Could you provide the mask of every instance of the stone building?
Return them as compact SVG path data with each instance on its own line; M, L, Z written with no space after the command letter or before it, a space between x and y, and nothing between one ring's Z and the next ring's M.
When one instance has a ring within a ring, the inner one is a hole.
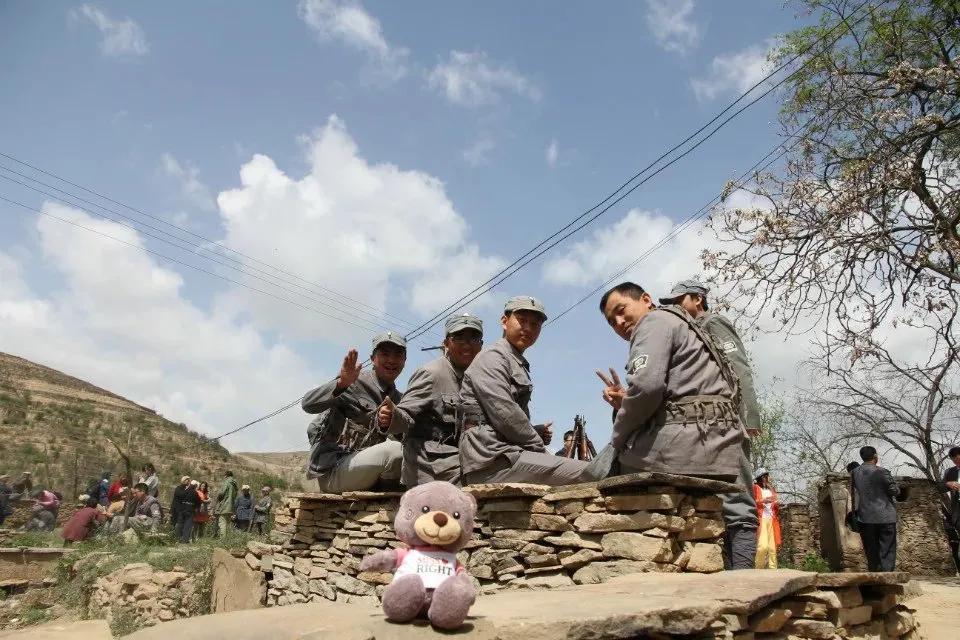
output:
M785 504L781 511L781 524L783 533L782 558L798 566L807 552L815 550L837 571L866 571L866 561L859 535L846 528L845 519L850 507L850 475L828 474L820 486L815 510L806 504ZM897 501L898 519L898 540L897 569L910 572L915 575L940 576L953 576L957 572L943 526L938 489L926 480L900 476L897 481L901 491Z

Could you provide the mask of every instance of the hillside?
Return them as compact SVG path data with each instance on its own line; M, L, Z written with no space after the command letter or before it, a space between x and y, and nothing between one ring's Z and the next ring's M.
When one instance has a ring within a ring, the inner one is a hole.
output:
M273 462L262 462L251 456L235 456L218 443L160 416L150 409L64 373L9 354L0 353L0 471L17 478L21 471L31 471L37 483L76 497L103 471L123 473L126 465L119 451L128 456L135 475L145 461L156 466L165 490L161 497L165 497L183 474L215 484L227 469L232 470L239 481L257 487L265 483L281 488L298 484L296 471Z

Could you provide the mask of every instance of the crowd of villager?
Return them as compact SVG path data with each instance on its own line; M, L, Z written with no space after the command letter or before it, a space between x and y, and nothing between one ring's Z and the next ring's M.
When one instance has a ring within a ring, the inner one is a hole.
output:
M169 503L161 501L161 483L153 463L146 463L134 482L126 475L104 471L99 479L92 479L84 494L78 497L79 507L62 526L61 535L66 545L86 540L95 535L117 535L131 529L135 535L164 533L166 527L180 543L188 543L204 536L224 536L230 528L265 535L273 506L272 487L265 485L259 489L259 496L253 495L248 484L239 485L232 471L227 470L215 493L211 491L207 482L183 476L170 493ZM64 496L56 490L34 486L31 472L23 472L17 482L11 483L9 474L0 475L0 527L13 512L12 504L27 499L30 503L30 518L21 528L25 531L54 531Z
M582 430L565 432L563 446L555 454L547 451L553 437L552 423L532 424L529 409L533 385L527 351L537 340L548 316L543 301L527 295L507 299L500 322L501 336L485 348L483 320L466 312L446 320L442 355L415 370L404 393L394 384L407 362L406 338L391 330L373 337L369 369L361 365L356 348L346 353L338 377L304 394L301 408L315 416L306 431L311 447L307 470L323 492L336 493L387 488L410 488L436 479L461 484L517 482L556 485L595 481L611 476L646 471L702 476L734 482L743 489L722 496L725 527L725 568L776 568L780 534L778 497L766 469L752 469L749 438L760 433L761 417L748 355L731 321L709 309L707 286L695 280L681 281L656 305L651 294L635 283L623 282L603 294L598 308L610 329L629 344L625 382L614 369L596 374L603 383L602 396L613 409L612 440L596 454ZM896 554L896 484L889 471L879 466L875 448L866 445L860 452L863 464L852 470L850 528L860 533L871 570L893 571ZM943 487L957 505L956 473Z

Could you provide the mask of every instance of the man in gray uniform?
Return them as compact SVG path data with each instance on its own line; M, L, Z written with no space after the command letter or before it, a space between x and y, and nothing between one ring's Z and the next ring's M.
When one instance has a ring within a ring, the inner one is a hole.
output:
M406 391L392 412L389 429L392 434L403 434L402 483L408 488L436 480L459 482L460 471L459 450L457 446L458 424L461 414L460 389L465 371L480 351L483 343L482 320L465 312L451 317L445 323L444 355L422 366L412 374ZM391 408L389 398L379 411L383 413Z
M897 515L896 502L899 492L898 486L890 471L879 466L879 459L876 449L871 446L865 446L860 449L860 455L863 463L852 472L854 513L859 523L860 533L869 571L891 572L895 570L897 543Z
M681 306L710 336L729 362L737 376L741 393L740 416L748 435L744 440L739 481L745 491L723 495L724 505L723 511L725 523L724 562L727 569L754 569L758 521L756 504L753 493L753 470L749 458L750 450L749 437L759 433L761 425L760 410L748 356L742 342L733 325L726 317L708 311L707 294L710 290L697 280L685 280L675 285L667 297L660 298L660 303L665 305L674 304Z
M392 404L380 415L378 409L388 400L394 403L401 399L395 383L406 362L406 340L394 331L376 335L372 342L371 369L363 369L357 365L358 353L356 349L350 350L345 358L337 378L308 392L301 401L304 412L320 415L311 422L307 432L311 447L307 476L317 478L321 491L335 493L373 489L380 480L395 481L399 479L402 455L400 442L385 437L391 418Z
M631 282L624 282L605 293L599 307L614 332L631 343L627 367L627 385L614 421L611 445L618 453L619 473L650 471L707 476L730 481L739 476L744 430L739 418L739 394L736 376L713 342L683 309L672 305L658 310L645 290Z
M539 431L530 423L528 407L533 387L529 373L529 364L523 353L536 342L547 316L541 301L528 296L518 296L507 300L501 322L504 336L478 355L466 371L461 389L465 422L459 445L464 484L503 482L524 482L554 485L571 484L594 478L584 478L587 462L553 455L546 450L550 435L549 426Z

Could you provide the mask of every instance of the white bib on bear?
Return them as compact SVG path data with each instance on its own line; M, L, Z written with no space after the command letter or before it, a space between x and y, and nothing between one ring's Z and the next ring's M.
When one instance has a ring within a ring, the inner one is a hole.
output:
M399 560L399 566L394 575L394 580L404 575L419 575L426 589L436 589L442 582L458 573L459 564L455 554L447 551L427 549L422 550L414 548L407 550L398 550Z

